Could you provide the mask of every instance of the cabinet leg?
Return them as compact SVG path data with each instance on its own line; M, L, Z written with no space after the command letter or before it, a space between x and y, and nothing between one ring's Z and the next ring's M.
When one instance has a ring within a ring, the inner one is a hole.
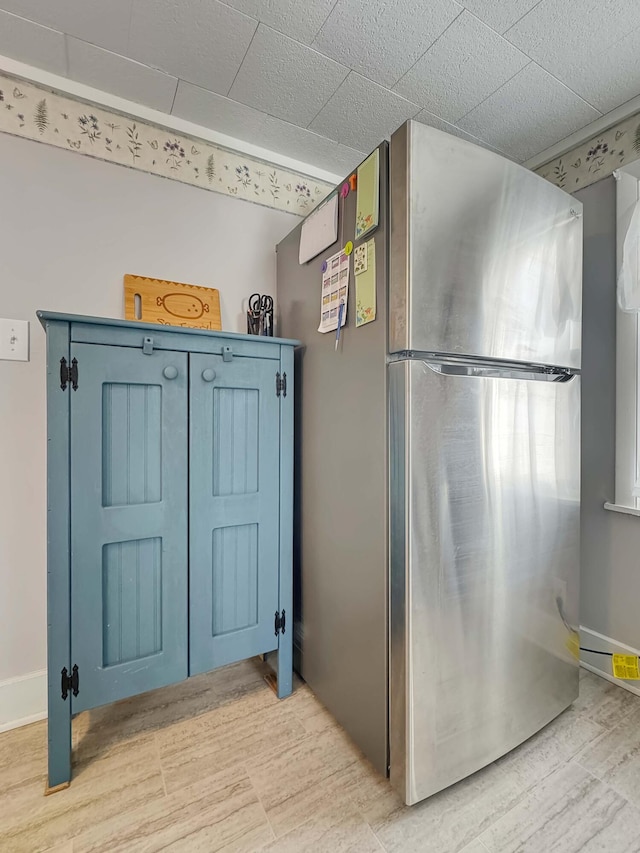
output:
M282 620L285 624L284 633L279 634L278 661L277 673L278 679L278 698L284 698L292 693L294 613L293 602L293 551L294 531L293 527L294 489L293 451L294 445L294 388L290 388L288 396L281 399L280 445L280 493L279 568L279 604ZM294 373L294 347L281 346L281 372L292 377Z
M72 749L70 696L65 702L61 698L59 684L50 685L49 692L48 723L48 783L44 793L49 794L69 786L71 778L71 753Z
M65 322L55 321L47 324L47 411L48 433L47 472L47 604L48 615L47 646L48 720L48 786L46 790L51 792L69 784L71 777L71 697L62 700L62 671L71 672L70 613L70 551L69 542L70 520L70 392L60 393L60 359L64 356L70 364L69 337L70 325Z
M279 699L283 699L292 693L293 660L292 653L292 630L288 630L285 634L280 636L279 641L277 668L277 694Z

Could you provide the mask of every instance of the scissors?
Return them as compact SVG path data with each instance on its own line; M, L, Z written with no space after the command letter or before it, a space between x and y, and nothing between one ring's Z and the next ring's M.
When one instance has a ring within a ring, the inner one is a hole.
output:
M273 312L273 298L268 295L261 295L258 293L254 293L249 298L249 310L256 313L265 312Z
M252 334L260 334L268 336L273 336L273 298L268 295L262 295L258 293L254 293L249 297L248 325L248 331Z

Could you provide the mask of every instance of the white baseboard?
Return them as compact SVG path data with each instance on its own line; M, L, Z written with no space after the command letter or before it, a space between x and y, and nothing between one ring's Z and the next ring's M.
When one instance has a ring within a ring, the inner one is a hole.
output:
M43 719L47 718L47 670L42 670L0 682L0 733Z
M616 678L612 674L611 657L580 651L580 663L582 667L635 694L640 696L640 681L628 681ZM580 625L580 645L586 647L606 652L640 656L640 651L634 648Z

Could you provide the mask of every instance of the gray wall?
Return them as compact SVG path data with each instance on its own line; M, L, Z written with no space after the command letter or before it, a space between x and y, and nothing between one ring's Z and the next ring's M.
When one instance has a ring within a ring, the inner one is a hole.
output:
M614 499L615 438L616 282L616 184L611 176L575 194L584 206L584 239L582 461L582 525L581 622L584 627L636 648L640 649L640 619L637 612L640 599L640 518L604 510L603 503ZM587 653L583 659L599 667L604 662Z

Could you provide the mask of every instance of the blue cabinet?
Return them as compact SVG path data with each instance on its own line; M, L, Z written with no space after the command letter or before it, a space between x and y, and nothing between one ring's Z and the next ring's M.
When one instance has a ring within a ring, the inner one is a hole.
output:
M75 713L172 683L250 656L277 650L278 696L292 692L292 642L285 620L291 616L292 562L293 347L296 342L45 313L40 318L47 332L48 453L48 575L49 789L70 782L71 717Z

